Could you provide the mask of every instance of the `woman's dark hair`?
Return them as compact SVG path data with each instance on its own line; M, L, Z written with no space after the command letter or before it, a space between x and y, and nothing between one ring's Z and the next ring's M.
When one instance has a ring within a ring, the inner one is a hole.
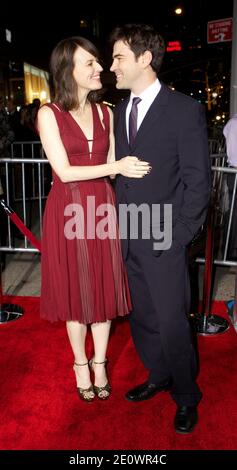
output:
M51 55L50 62L52 97L55 102L61 105L64 110L67 111L78 108L79 104L78 99L77 84L73 76L74 65L74 56L75 52L79 46L97 58L99 57L98 51L94 44L87 39L79 36L75 36L61 40L54 49ZM100 94L96 91L91 91L88 95L89 101L98 101Z
M148 50L152 53L152 57L151 66L154 71L158 73L160 69L165 51L165 43L162 37L152 26L144 24L127 24L123 26L117 26L112 32L110 36L110 42L113 47L115 42L121 40L129 45L135 56L137 60L141 54Z

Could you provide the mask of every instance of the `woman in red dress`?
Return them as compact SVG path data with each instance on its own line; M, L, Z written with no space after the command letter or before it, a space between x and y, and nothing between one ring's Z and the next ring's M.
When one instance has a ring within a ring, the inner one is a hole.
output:
M59 320L66 321L67 330L74 357L74 368L79 396L86 401L92 401L96 395L101 399L107 399L110 393L110 387L106 374L106 353L111 323L111 319L130 313L131 304L126 274L122 258L117 223L113 189L108 176L121 174L127 177L141 178L149 172L148 163L139 161L136 157L127 156L116 162L114 156L113 120L111 110L103 104L96 103L97 91L102 88L100 77L102 68L98 60L98 52L94 45L83 37L72 37L61 41L55 48L51 57L51 67L54 89L54 98L53 103L42 106L38 113L38 127L42 144L53 171L53 183L47 200L44 216L42 246L41 317L53 322ZM88 363L85 346L88 325L91 326L94 348L94 358ZM91 382L90 365L94 373L94 386Z

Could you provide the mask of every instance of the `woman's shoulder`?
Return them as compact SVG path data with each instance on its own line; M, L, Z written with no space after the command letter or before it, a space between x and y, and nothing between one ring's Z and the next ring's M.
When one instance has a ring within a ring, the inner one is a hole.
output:
M107 129L113 129L113 113L111 109L108 105L104 103L100 103L99 105L103 115L103 121Z
M61 107L56 103L44 103L40 108L38 112L38 117L41 118L51 119L52 117L56 118L56 120L61 122L62 116L63 118L63 111Z
M103 115L103 119L107 122L109 123L110 122L113 120L113 112L110 107L106 104L102 102L103 103L97 103L97 107L99 108Z
M45 104L41 105L38 111L37 115L38 117L40 116L44 116L51 115L52 113L51 105L47 103L48 104Z
M100 106L103 112L105 112L109 114L109 115L113 114L111 109L106 103L102 102L101 103L97 103L97 106Z
M50 110L54 112L55 113L62 113L63 110L62 109L57 103L51 102L50 103L46 103L41 106L40 109L41 111L42 109L44 113L49 111Z
M52 126L54 127L56 123L58 127L62 130L64 127L64 115L62 111L59 106L55 103L44 103L40 108L37 115L37 123L42 124L48 126L48 128Z

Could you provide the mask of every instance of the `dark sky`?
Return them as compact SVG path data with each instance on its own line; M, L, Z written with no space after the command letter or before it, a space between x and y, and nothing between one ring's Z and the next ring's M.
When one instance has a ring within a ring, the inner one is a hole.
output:
M108 7L109 0L105 2L98 0L94 3L90 0L77 1L63 0L53 3L49 0L48 3L36 2L27 3L22 1L17 4L8 2L8 7L1 13L0 26L9 28L12 32L12 49L16 48L22 56L23 60L28 61L36 65L47 66L50 54L56 43L63 38L73 35L84 35L94 40L90 32L79 28L80 20L85 18L90 26L96 16L99 20L100 36L98 42L102 49L106 47L108 34L116 24L130 22L145 22L150 23L157 27L164 36L172 35L177 27L179 19L173 15L174 6L182 5L184 9L184 15L182 19L187 35L200 28L205 32L207 20L226 18L232 16L233 10L233 0L223 0L221 5L217 4L217 0L183 0L179 2L174 0L161 0L143 1L141 6L137 6L137 2L121 1L112 0Z

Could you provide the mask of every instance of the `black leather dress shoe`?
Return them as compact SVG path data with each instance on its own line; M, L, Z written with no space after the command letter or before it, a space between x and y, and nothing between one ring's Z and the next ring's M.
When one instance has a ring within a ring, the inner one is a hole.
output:
M182 434L187 434L193 431L194 428L198 421L198 417L197 408L196 406L181 406L177 408L177 410L174 421L175 432Z
M168 382L161 384L157 384L149 383L148 381L144 383L139 385L126 393L125 397L128 401L137 402L147 400L151 398L159 392L164 391L166 391L170 389L170 382Z

